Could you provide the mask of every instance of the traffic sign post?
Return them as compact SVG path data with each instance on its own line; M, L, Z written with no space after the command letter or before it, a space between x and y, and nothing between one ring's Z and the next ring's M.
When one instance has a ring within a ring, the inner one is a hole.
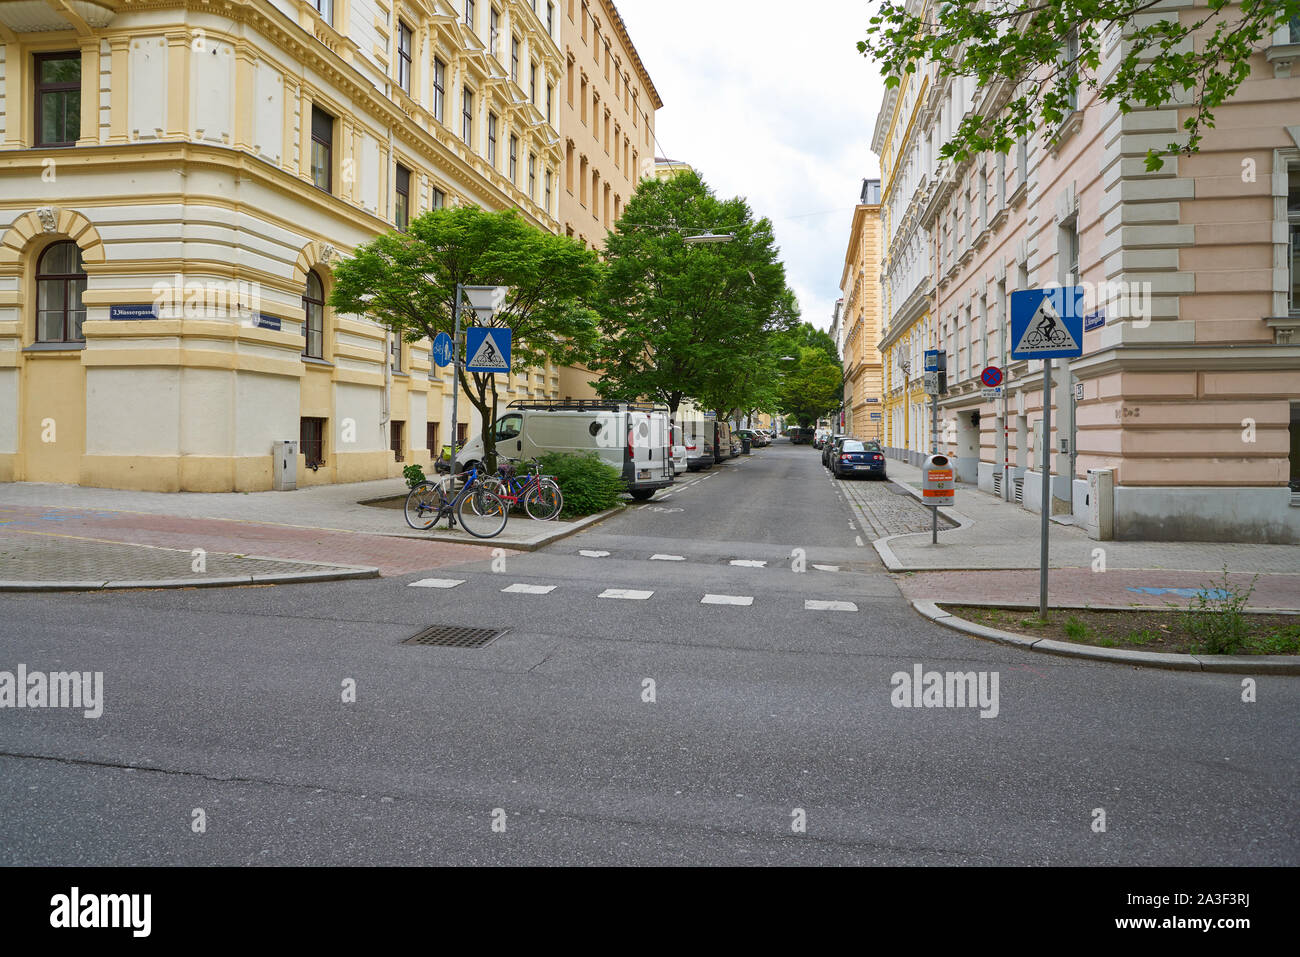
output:
M453 398L450 440L452 450L449 474L455 475L457 469L458 399L460 390L459 373L462 366L459 352L462 305L463 299L468 299L470 308L481 321L489 321L504 302L510 287L500 286L467 286L457 283L455 291L454 322L454 334L452 340L452 388ZM507 337L506 348L507 362L509 355L509 342ZM469 338L467 330L467 346Z
M1082 354L1084 288L1079 286L1014 291L1011 295L1011 341L1015 344L1010 352L1013 359L1043 359L1043 405L1044 413L1041 517L1040 530L1040 620L1047 616L1049 553L1049 524L1052 505L1050 456L1052 360L1056 358L1073 358Z
M432 350L432 358L439 367L445 367L453 362L454 352L454 345L451 337L444 332L440 332L435 338Z

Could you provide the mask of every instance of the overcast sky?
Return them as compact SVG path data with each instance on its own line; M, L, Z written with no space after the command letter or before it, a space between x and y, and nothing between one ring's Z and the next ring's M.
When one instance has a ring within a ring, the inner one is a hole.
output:
M879 162L869 147L883 90L877 67L857 53L855 42L865 34L868 0L614 0L665 106L656 114L657 153L692 164L720 197L745 196L756 216L771 218L790 285L798 298L803 318L824 329L829 326L842 269L853 209L859 197L862 179L879 177Z

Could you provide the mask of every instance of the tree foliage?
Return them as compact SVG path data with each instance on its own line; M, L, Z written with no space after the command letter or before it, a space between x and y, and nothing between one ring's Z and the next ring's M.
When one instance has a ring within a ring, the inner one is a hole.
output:
M361 246L335 269L331 305L339 312L368 315L411 342L453 333L456 284L506 286L512 291L488 325L512 329L512 367L523 370L546 363L566 364L583 359L596 338L596 316L586 303L599 284L601 269L597 256L575 240L543 231L524 222L514 210L491 212L465 206L429 211L411 220L407 232L390 231ZM482 419L485 456L495 467L494 423L498 413L497 375L469 372L458 370L460 384ZM461 331L476 324L475 313L464 304L461 313Z
M1206 129L1215 127L1215 109L1236 92L1249 73L1251 56L1269 45L1274 32L1300 16L1300 0L1210 0L1193 8L1161 7L1161 0L946 0L941 3L885 0L868 22L867 38L857 44L859 51L880 64L887 86L896 86L923 63L937 64L940 75L974 77L981 89L997 88L988 111L968 113L939 155L960 162L975 153L990 151L1007 153L1018 138L1042 129L1049 143L1055 141L1082 89L1092 90L1123 113L1177 102L1190 108L1181 133L1162 149L1150 148L1145 165L1151 170L1162 168L1164 155L1197 152Z
M600 295L601 336L590 367L604 377L593 384L604 398L627 400L647 398L666 403L674 414L684 398L696 399L704 408L728 410L749 406L762 387L753 369L769 356L771 334L789 327L797 318L797 304L788 288L769 220L755 220L743 198L719 200L695 172L685 172L667 181L648 179L641 182L605 245L606 271ZM688 245L685 236L703 232L734 234L732 242Z
M834 354L828 355L822 348L815 346L799 346L797 354L798 361L782 376L778 391L777 401L780 411L789 418L793 418L802 426L807 427L823 416L837 409L843 400L843 369L839 359Z

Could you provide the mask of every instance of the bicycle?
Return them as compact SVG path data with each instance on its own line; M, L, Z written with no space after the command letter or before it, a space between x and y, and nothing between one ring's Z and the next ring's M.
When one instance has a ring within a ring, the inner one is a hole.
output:
M513 464L502 465L498 470L498 474L484 479L484 486L512 506L522 505L529 517L539 521L547 521L557 518L563 509L563 497L559 486L552 477L541 474L539 461L533 459L531 471L527 473L527 480L521 479L516 473Z
M1067 340L1067 334L1065 330L1059 327L1052 328L1049 333L1044 331L1044 327L1040 324L1029 332L1025 339L1026 345L1032 348L1042 345L1046 342L1052 345L1061 345Z
M491 538L500 534L508 522L509 506L493 492L486 488L475 468L450 478L466 478L461 488L454 496L449 497L443 480L421 482L411 489L404 504L404 516L409 526L417 530L426 530L434 526L445 516L448 520L448 529L454 528L458 520L462 528L474 537Z

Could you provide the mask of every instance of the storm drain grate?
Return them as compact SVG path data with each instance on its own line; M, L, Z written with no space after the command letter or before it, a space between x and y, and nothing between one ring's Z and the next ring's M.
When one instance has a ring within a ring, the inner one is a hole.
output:
M505 630L438 625L430 627L403 641L404 645L437 646L466 648L479 648L485 646L505 633Z

